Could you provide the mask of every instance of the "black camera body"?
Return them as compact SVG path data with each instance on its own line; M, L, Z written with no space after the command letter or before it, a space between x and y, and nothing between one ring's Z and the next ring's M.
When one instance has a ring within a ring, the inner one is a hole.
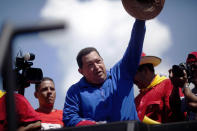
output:
M20 90L25 90L24 89L24 88L29 87L31 83L32 84L36 84L40 83L41 79L42 81L43 75L42 70L39 68L32 68L33 62L30 61L33 61L35 59L35 55L31 53L28 53L23 56L24 57L18 56L16 58L15 65L15 69L14 69L16 76L17 89L21 95L22 94L24 95L24 91L22 91L22 93L20 93Z
M184 75L183 69L184 70L185 70L187 74L187 78L189 83L191 82L192 74L191 75L192 70L191 66L189 64L183 63L178 64L180 65L173 65L172 68L172 72L174 76L179 77L183 77Z

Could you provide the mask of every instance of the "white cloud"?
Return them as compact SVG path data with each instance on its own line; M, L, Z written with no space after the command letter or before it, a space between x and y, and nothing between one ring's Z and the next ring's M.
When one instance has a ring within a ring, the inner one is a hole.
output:
M89 46L93 46L97 48L104 60L108 69L110 67L121 58L126 48L129 41L134 18L128 15L124 9L122 5L121 1L117 1L97 0L86 2L78 2L75 0L48 0L48 2L43 9L41 14L43 18L50 18L63 19L68 23L69 27L66 31L59 32L54 36L46 35L42 34L43 38L48 41L48 43L54 46L58 49L58 53L59 59L64 66L61 66L64 73L64 78L61 85L64 94L68 87L79 80L81 76L78 72L77 64L75 58L79 50L85 47ZM170 32L169 28L165 25L156 19L146 22L147 30L144 47L144 51L148 54L161 56L163 52L167 50L171 43ZM163 71L168 68L162 67Z
M168 49L171 44L171 37L170 30L167 26L167 25L162 24L161 22L156 19L152 20L147 22L147 27L146 38L144 44L145 42L144 46L144 50L145 50L148 56L148 54L153 54L154 52L154 55L161 56L163 52L164 52Z

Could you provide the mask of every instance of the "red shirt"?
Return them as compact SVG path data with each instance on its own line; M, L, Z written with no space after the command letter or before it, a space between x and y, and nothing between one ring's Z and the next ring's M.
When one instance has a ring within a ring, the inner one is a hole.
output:
M171 93L173 86L171 83L172 82L168 79L167 79L163 81L150 89L143 92L141 91L139 95L135 98L136 107L138 114L139 119L142 120L143 120L144 116L145 115L152 119L163 123L168 122L168 119L172 113L170 109L169 101L169 97Z
M63 114L62 110L56 110L55 108L55 111L48 113L44 113L40 111L38 109L36 110L39 115L41 119L41 123L45 123L56 124L60 124L63 128L64 124L62 120Z
M14 93L15 97L16 113L17 117L15 118L17 118L17 122L20 124L28 122L32 122L39 121L40 119L39 115L38 114L31 105L25 97L21 95L16 93L15 95ZM5 130L7 128L6 111L6 107L5 103L6 99L6 95L5 95L0 98L0 130Z

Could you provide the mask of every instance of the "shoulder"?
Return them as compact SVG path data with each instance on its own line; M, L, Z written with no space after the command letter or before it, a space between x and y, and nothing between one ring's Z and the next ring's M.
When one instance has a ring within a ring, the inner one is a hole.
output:
M72 92L76 93L80 92L80 90L84 87L89 87L90 85L86 82L84 77L82 77L79 81L71 86L70 87L68 90L68 93L72 93Z
M79 88L79 83L74 83L76 84L71 85L69 88L67 93L73 93L76 92L74 93L78 92Z
M26 98L22 95L17 93L14 93L15 98L20 99L24 99Z
M26 97L20 94L16 93L14 94L15 96L16 108L17 108L21 109L19 108L27 109L33 109L32 105L31 105L27 99L25 98Z
M170 79L166 79L164 80L160 83L160 84L165 87L167 86L168 87L172 87L173 86Z
M75 97L77 97L81 90L80 89L80 85L78 81L77 83L76 83L69 87L69 88L66 94L66 98Z
M28 101L23 95L16 93L14 95L16 102L21 102L28 103Z
M63 112L63 110L61 110L55 109L55 112L59 114L62 114Z
M163 82L167 84L172 85L172 84L171 80L167 78L167 79L163 81Z
M16 110L19 112L23 111L24 112L28 110L30 111L28 112L35 112L35 111L32 106L29 102L23 95L19 94L16 93L15 96Z
M162 81L158 86L159 86L158 91L159 89L162 93L163 91L163 94L170 94L173 88L173 86L170 79L166 79Z

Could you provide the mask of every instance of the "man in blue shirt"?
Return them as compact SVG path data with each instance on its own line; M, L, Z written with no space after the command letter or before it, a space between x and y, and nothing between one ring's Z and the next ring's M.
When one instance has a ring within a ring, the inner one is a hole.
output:
M128 120L139 120L137 115L136 108L134 103L134 99L133 78L135 74L138 67L142 51L143 44L145 33L145 21L141 20L136 20L134 24L132 32L130 41L125 53L121 60L114 65L108 72L106 69L103 60L96 49L92 47L90 47L83 49L78 53L77 60L79 68L78 70L83 76L80 81L70 87L67 93L64 106L63 113L63 121L66 126L75 126L88 125L100 123L104 121L107 122L119 121Z

